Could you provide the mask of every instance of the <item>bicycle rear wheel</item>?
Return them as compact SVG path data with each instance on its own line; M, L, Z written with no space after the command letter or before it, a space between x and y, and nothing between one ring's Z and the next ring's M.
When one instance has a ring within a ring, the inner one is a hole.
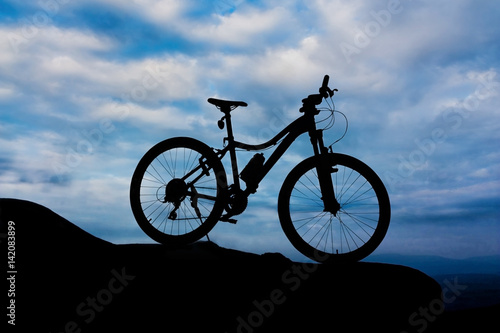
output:
M316 261L325 262L352 262L360 260L372 253L382 241L388 229L390 218L390 203L387 191L381 180L372 169L362 162L353 157L347 155L332 153L328 158L336 198L341 208L335 215L325 211L316 168L318 159L314 157L308 158L297 165L286 178L279 194L278 211L281 225L286 235L293 245L304 255Z
M160 142L149 150L140 161L132 177L130 192L131 207L136 220L143 231L154 240L163 244L176 246L191 243L205 236L217 223L224 209L224 195L227 185L225 172L222 164L210 147L194 138L178 137Z

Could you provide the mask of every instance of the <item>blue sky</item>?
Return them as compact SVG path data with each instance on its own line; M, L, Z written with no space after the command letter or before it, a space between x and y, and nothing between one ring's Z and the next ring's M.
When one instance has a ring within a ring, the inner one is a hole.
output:
M234 112L233 122L238 140L253 143L263 142L298 116L301 98L316 92L324 74L331 75L331 86L339 89L335 106L349 118L349 132L333 149L362 159L379 174L389 190L393 211L391 227L377 253L423 254L459 258L500 253L500 55L500 30L497 23L500 12L499 1L428 1L424 0L364 1L356 0L264 1L222 0L218 1L170 0L100 1L45 0L39 1L0 1L0 196L31 200L47 206L89 232L114 243L151 242L137 226L129 207L128 192L131 175L141 156L154 144L170 136L192 136L220 148L224 134L215 125L221 114L205 100L210 97L245 100L250 106ZM280 229L276 208L278 191L285 176L297 162L311 154L306 137L296 143L259 188L236 226L219 223L209 235L219 245L258 253L279 251L292 258L300 258ZM332 142L344 131L341 122L325 135ZM252 153L241 155L241 166L251 157Z

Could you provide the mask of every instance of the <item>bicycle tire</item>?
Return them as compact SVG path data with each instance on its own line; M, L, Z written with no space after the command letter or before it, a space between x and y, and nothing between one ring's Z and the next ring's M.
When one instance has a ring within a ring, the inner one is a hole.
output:
M368 166L356 158L344 154L330 153L327 161L332 169L332 179L336 198L341 207L336 215L324 211L316 168L318 159L313 156L299 163L287 176L280 191L278 201L278 212L282 228L287 237L297 250L309 258L319 262L330 263L339 263L356 262L368 256L380 245L386 234L389 226L391 211L389 198L386 188L376 173Z
M165 140L152 147L140 160L133 174L130 189L130 201L133 214L139 226L150 237L161 244L176 246L188 244L198 240L207 234L217 223L225 206L224 198L227 185L226 175L223 165L211 148L202 142L188 137L177 137ZM202 160L204 165L182 183L181 178L202 164ZM179 201L179 205L176 209L174 202L167 201L167 192ZM194 177L201 177L191 187L187 186ZM169 184L173 184L169 190L166 189Z

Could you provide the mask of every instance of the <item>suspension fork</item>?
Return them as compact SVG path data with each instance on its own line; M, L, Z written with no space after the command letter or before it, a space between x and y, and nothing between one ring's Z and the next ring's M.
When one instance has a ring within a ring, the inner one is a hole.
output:
M340 205L335 197L334 189L331 174L337 171L338 169L332 167L328 150L324 145L323 138L323 130L315 130L313 135L311 135L311 143L312 143L316 160L316 166L320 188L322 195L321 199L322 199L324 206L324 211L332 213L335 217L340 208Z

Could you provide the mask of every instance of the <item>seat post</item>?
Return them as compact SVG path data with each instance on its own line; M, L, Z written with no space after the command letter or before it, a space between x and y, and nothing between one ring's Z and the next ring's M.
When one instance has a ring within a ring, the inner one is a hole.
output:
M225 118L226 122L228 136L227 139L230 144L234 143L234 139L232 125L230 110L222 110L221 108L221 111L225 114Z
M225 115L228 136L227 137L228 145L230 148L229 150L230 154L232 170L233 178L233 183L236 189L240 189L239 177L238 173L239 173L237 162L236 152L234 144L234 140L232 124L230 112L230 109L220 109Z

